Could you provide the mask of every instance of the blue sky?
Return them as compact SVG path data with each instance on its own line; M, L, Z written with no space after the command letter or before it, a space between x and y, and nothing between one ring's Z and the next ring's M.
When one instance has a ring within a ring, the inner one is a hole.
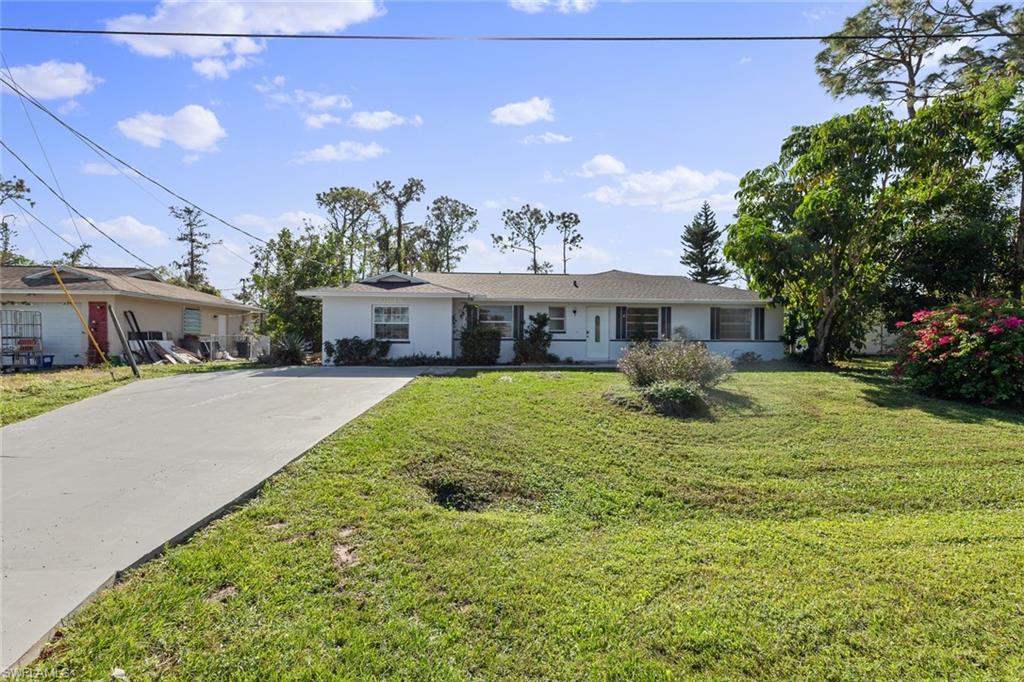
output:
M477 206L481 223L460 269L523 271L525 258L497 253L490 245L490 233L501 229L500 211L526 202L579 213L586 246L570 263L570 271L587 272L616 268L643 272L685 274L678 262L680 232L702 200L710 200L723 224L729 222L738 177L775 159L780 142L793 125L820 121L863 103L833 100L820 88L812 66L818 43L581 44L292 41L214 41L138 39L128 45L102 36L3 35L2 51L17 80L85 133L190 199L265 238L315 212L314 194L332 186L353 185L369 188L376 179L423 178L429 200L443 193ZM4 2L3 25L128 26L200 30L259 31L284 24L300 31L401 34L733 34L828 33L860 6L847 3L665 3L517 0L511 3L446 3L250 4ZM33 109L32 119L68 200L152 264L166 264L180 255L167 195L111 172L90 150ZM49 181L49 171L16 98L7 92L2 99L2 137ZM57 257L67 246L38 226L30 229L16 212L19 250L38 259ZM210 250L210 279L230 295L249 267L224 248ZM37 216L75 242L79 239L62 205L33 180ZM110 265L131 264L131 259L79 221L95 260ZM211 232L237 253L248 254L247 238L211 221ZM27 175L6 153L2 158L3 175ZM426 200L410 216L421 220ZM548 260L559 260L552 240Z

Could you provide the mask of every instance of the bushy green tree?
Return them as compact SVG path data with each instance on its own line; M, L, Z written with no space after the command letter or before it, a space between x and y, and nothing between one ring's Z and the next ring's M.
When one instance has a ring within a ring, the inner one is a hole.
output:
M892 236L899 232L900 213L893 187L900 174L898 159L901 129L890 112L880 107L866 107L817 125L797 128L783 143L779 160L765 168L747 173L739 184L737 221L729 227L725 255L750 275L752 288L782 303L807 320L810 331L808 341L814 363L823 364L846 351L847 339L863 335L862 327L873 298L880 291L892 247Z
M447 196L439 196L431 203L424 226L425 231L422 240L424 247L421 251L420 260L424 269L429 271L452 272L468 249L463 240L477 229L479 223L476 209L466 203Z

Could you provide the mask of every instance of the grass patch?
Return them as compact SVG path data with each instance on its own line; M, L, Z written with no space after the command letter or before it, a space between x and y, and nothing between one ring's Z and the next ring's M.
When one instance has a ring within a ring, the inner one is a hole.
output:
M57 408L129 383L134 380L130 367L114 367L114 379L108 370L90 367L7 374L0 374L0 425L6 425L27 419ZM202 364L180 365L141 365L140 370L143 379L155 378L187 373L200 373L252 367L258 365L247 361L218 361Z
M906 394L860 364L835 373L778 365L738 372L718 389L714 419L682 420L617 408L602 397L624 381L607 372L483 372L417 380L316 447L269 482L259 498L137 571L75 616L33 672L99 680L121 667L130 679L261 679L277 675L309 678L764 679L1018 679L1024 676L1024 449L1024 415L956 405Z

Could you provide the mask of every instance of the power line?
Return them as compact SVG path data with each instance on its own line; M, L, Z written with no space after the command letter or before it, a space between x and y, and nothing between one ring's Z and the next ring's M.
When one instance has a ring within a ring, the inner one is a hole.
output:
M0 27L0 31L24 33L79 35L224 38L311 40L443 42L697 42L765 42L843 40L870 40L885 36L871 34L845 35L834 34L824 35L708 35L620 36L585 35L581 36L449 35L371 34L277 33L252 33L121 30L39 27ZM899 37L907 39L947 38L951 39L1024 37L1024 33L972 32L944 33L938 35L908 31L899 31Z
M22 204L16 200L11 199L12 203L19 208L25 218L25 221L31 230L33 221L38 223L48 231L73 249L73 250L78 248L75 244L71 242L43 221ZM95 267L101 267L98 263L86 253L85 256ZM32 222L27 218L32 217Z
M261 243L266 244L265 240L235 225L213 213L199 206L143 172L76 129L66 122L51 110L22 88L0 76L0 80L18 95L29 102L48 115L78 138L97 153L113 159L141 177L152 183L169 194L224 225Z
M101 229L91 220L79 211L72 205L59 193L55 190L18 155L7 143L0 139L0 145L9 153L17 159L26 170L49 191L63 203L99 233L120 249L151 269L156 269L153 265L124 246Z

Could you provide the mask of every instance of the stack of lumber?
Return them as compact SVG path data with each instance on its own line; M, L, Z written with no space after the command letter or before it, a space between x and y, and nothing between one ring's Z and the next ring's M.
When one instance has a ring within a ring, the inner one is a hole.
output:
M170 364L195 364L202 363L203 360L190 351L175 345L171 341L163 340L151 340L146 342L149 349L155 356L161 358L166 362Z

